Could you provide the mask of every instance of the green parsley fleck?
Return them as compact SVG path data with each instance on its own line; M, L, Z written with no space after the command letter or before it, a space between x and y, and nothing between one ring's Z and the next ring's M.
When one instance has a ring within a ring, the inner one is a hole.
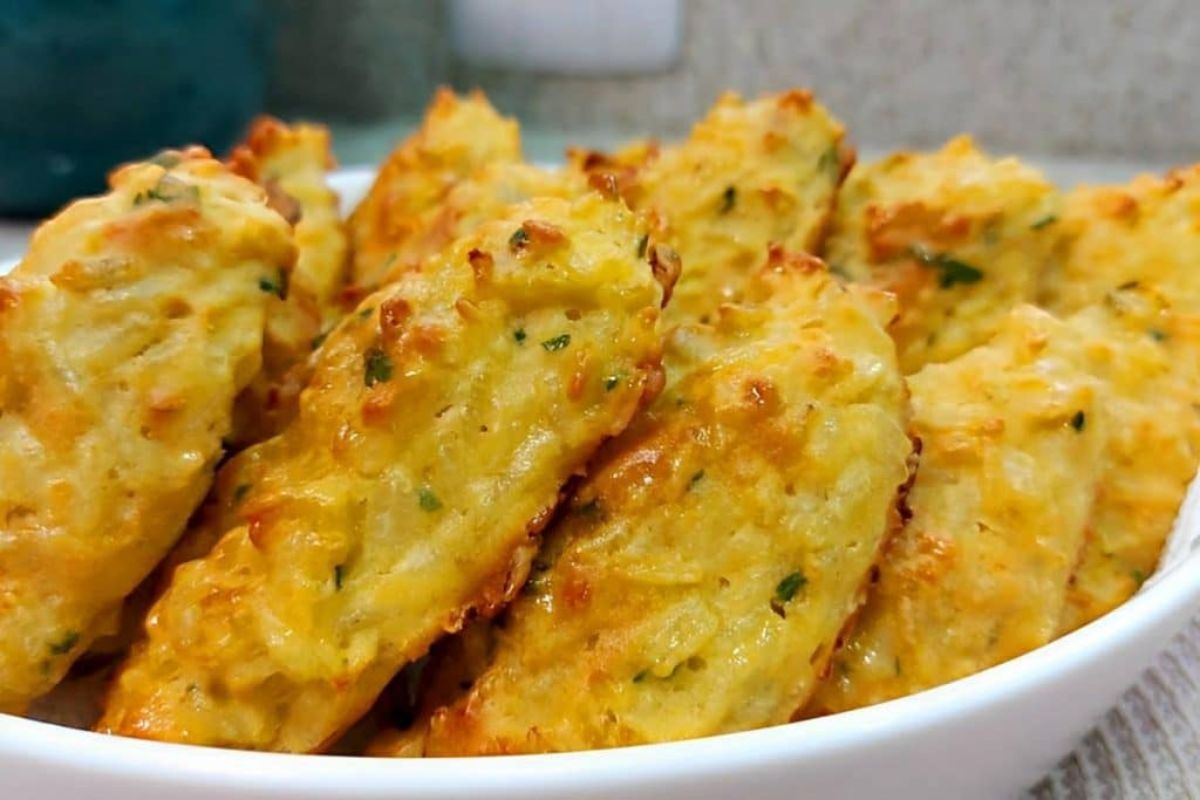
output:
M638 684L644 682L650 674L650 669L643 669L633 676L633 683Z
M911 256L924 265L936 269L940 272L939 281L939 287L944 289L949 288L957 284L973 284L979 282L984 276L982 271L962 261L953 258L943 253L935 253L920 245L912 245L910 249Z
M639 239L637 247L637 257L640 259L645 257L647 251L649 235L644 233Z
M807 581L806 577L800 572L796 571L788 575L780 581L775 590L774 597L778 602L783 603L791 601L802 588L806 585Z
M264 276L259 279L258 286L263 292L277 295L281 299L286 299L287 295L289 278L288 273L283 270L279 270L276 277L272 277Z
M233 498L235 503L239 503L243 501L252 488L252 484L248 483L243 483L235 486Z
M427 487L422 487L418 492L418 501L421 509L428 512L434 512L439 510L443 507L441 502L437 496Z
M69 653L76 645L79 641L81 635L77 632L72 630L66 632L60 639L50 644L49 650L52 655L59 656Z
M851 278L850 274L848 273L843 265L836 263L832 263L827 266L830 273L844 280L850 280Z
M311 341L311 349L314 351L319 349L327 339L331 331L325 331L315 336Z
M598 498L592 498L591 500L577 507L576 512L581 516L588 518L597 518L603 516L603 509Z
M370 318L374 311L374 306L369 306L358 312L358 318L364 320Z
M1057 222L1059 218L1054 214L1049 214L1039 219L1030 225L1030 230L1039 230Z
M569 344L571 340L570 334L564 333L552 338L541 342L541 346L548 352L555 352L566 348Z
M1086 419L1084 411L1080 410L1073 415L1070 421L1070 425L1078 432L1083 432L1086 423Z
M522 328L518 328L513 335L515 341L519 344L523 343L527 337L526 331Z
M393 365L388 355L379 347L373 347L364 354L364 382L367 387L371 387L379 383L390 381L393 374Z
M147 190L136 194L133 201L135 207L153 201L167 203L182 200L198 203L200 199L200 192L198 186L187 184L168 175L163 175L154 186Z
M604 383L604 387L606 391L612 391L620 382L620 377L616 375L612 375L605 378Z
M344 565L339 564L334 567L333 575L335 590L338 591L342 590L344 579Z
M1138 569L1134 569L1131 573L1131 576L1139 588L1143 585L1147 578L1144 572Z
M722 200L719 213L723 215L729 213L734 207L736 203L737 193L736 187L730 185L722 192Z
M1163 342L1167 337L1167 333L1159 329L1153 328L1148 331L1151 338L1158 342Z
M693 474L689 480L686 490L691 491L705 476L705 470L701 469Z
M836 174L840 169L840 159L837 145L833 145L821 154L818 160L817 165L818 170L825 171L830 171Z
M523 226L514 231L509 240L509 245L512 250L519 250L524 248L529 242L529 235Z
M901 663L898 656L894 658L894 673L897 677L902 674Z

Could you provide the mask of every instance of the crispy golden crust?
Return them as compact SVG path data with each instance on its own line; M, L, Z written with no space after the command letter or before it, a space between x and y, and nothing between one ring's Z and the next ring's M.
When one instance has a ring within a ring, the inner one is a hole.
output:
M235 412L234 441L240 445L261 441L281 431L295 414L298 395L307 379L309 357L320 332L333 326L343 315L341 298L348 262L348 239L340 214L338 197L328 186L328 172L335 167L328 130L322 126L300 123L291 127L271 117L261 117L253 122L245 142L234 149L229 159L231 169L265 188L271 206L292 224L298 255L288 284L279 286L269 305L264 344L264 367L239 399Z
M17 709L55 684L78 655L114 621L121 603L171 546L208 487L228 430L234 396L258 370L266 297L258 282L288 274L294 254L289 229L256 186L230 173L200 148L161 154L154 162L127 166L114 173L110 194L74 203L39 229L25 258L11 275L0 279L0 708Z
M380 286L395 263L394 253L403 252L414 236L420 236L426 227L417 220L423 216L436 215L445 195L456 183L488 165L519 162L521 157L518 123L498 114L480 91L461 98L444 87L435 94L420 128L393 151L384 162L368 194L355 210L348 222L353 250L352 284L367 293Z
M1053 259L1059 239L1057 220L1059 200L1056 190L1037 172L1012 158L993 160L976 149L969 137L962 136L932 154L897 153L872 164L855 166L840 193L833 228L824 253L833 270L897 294L901 313L891 330L897 343L901 367L909 375L928 363L948 360L989 339L1012 306L1033 300L1039 275Z
M612 157L585 153L573 154L572 165L594 175L608 172L633 209L647 213L656 224L653 238L676 249L685 267L665 316L669 321L688 322L707 319L723 302L741 302L746 284L766 256L768 245L779 244L793 252L817 252L832 211L837 189L853 161L853 151L843 142L844 128L807 91L794 90L746 102L732 93L724 95L695 128L686 142L659 150L653 143L636 143Z
M1160 294L1144 287L1129 287L1108 293L1102 303L1079 312L1068 321L1087 341L1093 371L1105 381L1105 407L1111 423L1103 457L1103 472L1080 563L1072 581L1060 633L1068 632L1110 611L1130 597L1157 566L1159 556L1200 459L1200 384L1194 367L1200 348L1200 321L1190 314L1175 314Z
M219 542L206 557L181 565L148 618L148 638L127 661L110 695L100 730L149 738L287 751L317 751L362 713L401 666L422 655L440 634L457 630L471 613L492 614L524 580L539 532L558 501L560 488L606 437L618 434L659 381L657 319L662 290L637 252L641 229L625 205L590 194L572 203L548 198L513 207L429 264L368 299L335 330L321 350L297 420L281 436L245 451L223 468L218 483Z
M429 755L575 750L688 738L785 722L804 703L846 619L859 605L862 584L891 525L898 488L907 478L906 400L892 345L872 309L836 282L815 259L775 255L767 271L742 289L749 306L722 306L712 326L683 326L673 336L670 384L653 407L605 449L536 560L529 582L508 612L493 661L465 698L434 715L424 748Z
M235 148L230 157L231 169L266 188L272 206L293 224L298 255L289 286L289 294L296 292L306 295L317 304L324 325L332 325L342 317L341 294L346 277L348 250L348 237L340 216L338 195L329 187L328 174L336 168L328 129L320 125L301 123L289 126L272 117L260 117L252 124L245 143Z
M1108 433L1100 381L1091 375L1087 339L1068 325L1035 308L1023 305L1008 316L996 338L955 360L925 367L909 379L913 408L912 430L922 443L919 469L906 501L912 516L888 546L864 609L809 708L811 714L834 713L905 695L962 677L1021 654L1055 638L1068 587L1079 553L1100 470L1100 454Z
M481 224L500 215L507 206L537 197L575 198L587 191L587 185L578 174L549 171L520 162L503 162L485 165L450 186L437 204L412 215L405 240L397 243L389 256L381 284L386 285L396 280L406 272L416 269L451 243L474 230Z
M1170 301L1177 313L1200 314L1200 214L1200 164L1170 172L1163 178L1143 174L1126 186L1079 187L1067 195L1060 226L1070 242L1060 268L1048 274L1042 288L1040 302L1057 313L1067 314L1103 300L1107 293L1133 281L1158 288Z

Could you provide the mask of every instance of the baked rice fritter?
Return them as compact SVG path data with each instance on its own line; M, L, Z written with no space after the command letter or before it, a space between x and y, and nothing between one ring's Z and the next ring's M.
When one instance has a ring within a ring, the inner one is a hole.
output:
M855 165L840 192L834 225L823 254L835 272L896 294L901 312L891 329L905 375L918 371L924 364L946 361L988 340L1013 306L1034 300L1039 277L1054 259L1059 239L1057 220L1059 201L1057 190L1036 171L1012 158L993 160L976 148L968 136L955 138L934 154L896 153L871 164Z
M1108 432L1101 382L1091 374L1086 341L1076 330L1041 310L1024 305L1010 314L993 340L949 362L928 365L908 379L913 405L912 430L922 444L919 469L906 501L912 513L901 532L890 542L866 603L844 647L834 656L833 667L808 709L811 714L835 713L910 694L969 675L1043 645L1056 637L1070 578L1078 559L1100 471L1100 456Z
M262 190L234 174L196 147L117 170L108 195L75 202L39 228L24 259L9 276L0 277L0 709L17 710L55 685L96 637L113 629L122 602L174 543L210 485L231 421L234 398L259 369L267 293L260 284L285 280L294 257L290 228L267 204Z
M246 450L222 469L217 488L218 542L206 556L176 567L168 588L147 616L147 639L136 647L114 684L98 729L136 737L302 753L320 750L361 715L398 670L423 654L438 636L456 631L470 614L492 614L523 582L542 527L557 505L560 489L605 438L619 433L661 382L657 325L663 290L638 247L643 230L625 205L592 193L573 202L547 198L514 207L365 302L325 342L294 422L281 436Z
M607 445L538 556L528 583L506 615L491 664L463 699L433 715L424 749L427 756L577 750L683 739L786 722L804 704L846 620L860 604L866 578L895 522L898 491L907 478L911 444L905 432L906 399L893 348L873 308L833 279L815 258L774 253L766 270L743 289L746 306L723 305L710 325L683 326L675 332L667 357L673 369L665 392L621 437Z

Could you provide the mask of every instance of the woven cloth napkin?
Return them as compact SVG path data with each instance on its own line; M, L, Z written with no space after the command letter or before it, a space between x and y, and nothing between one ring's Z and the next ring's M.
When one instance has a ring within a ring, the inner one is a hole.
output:
M1123 799L1172 800L1179 798L1200 798L1200 618L1193 620L1155 660L1138 681L1083 739L1078 747L1029 793L1038 800L1072 800Z

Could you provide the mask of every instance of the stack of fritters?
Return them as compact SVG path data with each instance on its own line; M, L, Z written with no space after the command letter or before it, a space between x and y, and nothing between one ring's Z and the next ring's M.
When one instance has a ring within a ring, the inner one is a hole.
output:
M20 712L53 687L122 614L135 621L96 728L121 735L253 749L319 753L376 704L407 719L380 732L367 751L377 755L461 755L576 750L682 739L755 728L884 701L969 675L1042 645L1121 604L1150 576L1200 457L1200 284L1191 276L1200 241L1197 170L1065 194L1016 159L992 159L962 136L933 154L900 153L858 166L840 123L803 90L746 101L729 94L678 144L638 141L611 153L573 151L555 171L523 162L518 128L480 96L440 91L420 128L388 157L368 195L344 223L327 177L333 163L325 129L261 119L225 165L194 148L116 171L109 195L76 203L41 228L20 267L0 281L0 708Z

